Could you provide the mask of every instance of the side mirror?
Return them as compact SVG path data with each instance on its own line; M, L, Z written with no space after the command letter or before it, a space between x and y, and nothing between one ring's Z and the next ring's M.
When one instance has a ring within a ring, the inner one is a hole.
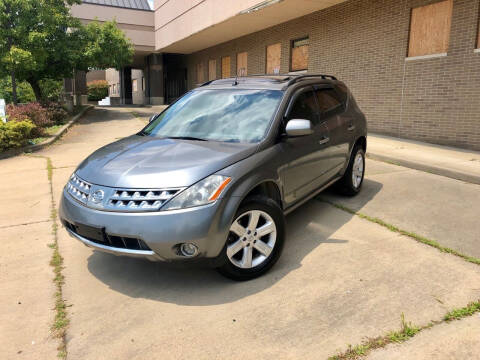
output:
M310 120L302 119L292 119L287 122L286 129L285 129L288 137L297 137L311 135L313 132L312 124Z
M153 114L149 119L149 123L150 123L155 120L158 116L160 114Z

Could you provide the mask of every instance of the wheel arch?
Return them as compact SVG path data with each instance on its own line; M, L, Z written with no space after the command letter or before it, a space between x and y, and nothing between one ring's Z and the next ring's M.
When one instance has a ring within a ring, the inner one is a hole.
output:
M359 145L361 146L365 153L366 151L367 145L367 141L366 136L363 136L363 135L359 137L356 140L352 149L356 146Z
M281 209L283 209L281 193L279 187L275 181L271 180L264 180L253 187L244 197L242 201L250 196L257 195L263 195L275 201Z

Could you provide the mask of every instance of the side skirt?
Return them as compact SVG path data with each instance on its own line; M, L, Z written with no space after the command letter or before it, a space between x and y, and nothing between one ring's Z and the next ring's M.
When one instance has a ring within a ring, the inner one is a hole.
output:
M301 200L299 200L296 204L292 205L284 210L284 214L286 215L290 213L311 199L330 186L341 178L341 176L338 176L334 178L329 182L319 188L311 193Z

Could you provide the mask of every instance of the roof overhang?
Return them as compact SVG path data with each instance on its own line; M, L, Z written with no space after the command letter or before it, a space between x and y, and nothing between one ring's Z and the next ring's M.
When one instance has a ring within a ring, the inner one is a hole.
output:
M193 7L176 17L160 26L156 23L155 47L156 51L188 54L268 28L273 26L329 7L347 1L345 0L268 0L264 1L258 0L253 2L245 1L244 3L251 6L231 14L231 3L227 1L206 0ZM163 11L161 6L156 12Z

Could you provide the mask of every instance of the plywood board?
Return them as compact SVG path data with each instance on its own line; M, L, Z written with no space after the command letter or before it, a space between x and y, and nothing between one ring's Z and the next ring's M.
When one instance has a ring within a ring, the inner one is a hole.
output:
M246 76L248 72L248 54L247 52L237 53L237 76Z
M209 75L208 79L209 81L214 80L217 78L216 69L216 60L212 59L213 60L209 60Z
M205 78L204 73L205 73L204 69L204 65L203 62L197 64L197 83L200 84L201 84L205 82Z
M302 45L304 46L293 47L292 49L291 66L291 71L297 71L304 70L308 69L309 51L309 45Z
M221 65L222 78L227 78L231 76L231 71L230 67L231 61L229 56L225 57L222 57L221 63L222 67Z
M280 72L281 58L281 45L281 43L274 44L267 46L266 53L266 73L269 74L279 74Z
M480 49L480 22L478 26L478 30L477 45L477 49Z
M411 18L408 56L410 57L444 53L448 51L451 24L453 5L453 0L448 0L412 9Z

